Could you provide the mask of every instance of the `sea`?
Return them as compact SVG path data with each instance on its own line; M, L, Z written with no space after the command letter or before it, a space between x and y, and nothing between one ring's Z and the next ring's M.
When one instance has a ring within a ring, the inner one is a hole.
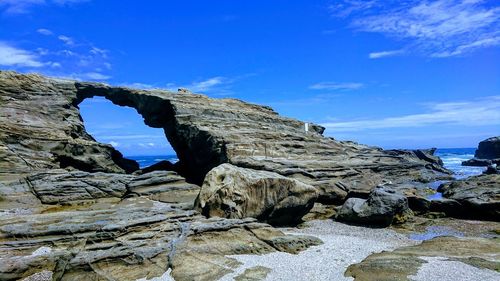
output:
M442 149L436 149L435 155L440 157L444 163L444 167L454 172L455 178L460 179L466 178L472 176L481 174L485 169L484 167L476 167L462 166L461 163L474 157L475 148L444 148ZM177 155L150 155L148 156L126 156L126 158L132 159L138 162L139 166L143 168L164 160L174 163L178 161Z

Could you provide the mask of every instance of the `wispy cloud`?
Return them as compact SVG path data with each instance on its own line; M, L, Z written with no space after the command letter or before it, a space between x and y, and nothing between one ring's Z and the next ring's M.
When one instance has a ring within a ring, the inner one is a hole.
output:
M108 50L96 47L94 44L87 42L77 42L71 36L61 35L47 28L40 28L35 32L52 38L57 44L51 44L49 49L45 46L40 46L31 50L21 48L16 45L22 45L22 40L15 45L9 42L4 42L0 41L0 65L15 69L19 71L33 71L35 67L37 72L50 76L75 80L94 80L101 81L110 79L112 77L107 73L112 67L108 57Z
M500 6L498 1L476 0L446 0L426 1L418 0L396 1L368 1L364 4L359 3L365 1L342 1L336 6L330 6L331 13L338 16L339 10L334 8L340 5L346 9L343 16L352 18L352 26L361 31L381 33L394 38L408 40L405 49L425 55L436 57L447 57L460 55L472 52L478 49L488 47L500 45Z
M30 12L30 9L36 6L49 5L53 4L61 6L63 5L67 5L81 3L91 1L89 0L0 0L0 8L4 8L3 12L7 14L25 14Z
M363 84L361 83L349 82L345 83L331 82L321 82L309 86L309 89L318 90L355 90L359 89L363 87Z
M28 67L33 68L31 67L37 68L41 67L45 64L40 61L38 56L34 53L26 50L17 48L9 44L0 41L0 65L4 66L19 67Z
M70 37L63 35L59 35L58 38L60 40L65 44L71 46L75 44L74 40Z
M219 86L227 82L227 78L219 76L217 77L213 77L205 80L199 81L194 82L187 86L185 87L194 92L206 92L211 90L218 86Z
M403 54L405 52L402 50L391 50L393 51L388 51L374 52L370 53L369 56L370 59L376 59L386 57L395 56Z
M406 128L421 127L435 125L450 125L473 126L500 125L500 96L493 96L475 100L454 102L427 104L427 112L418 114L406 115L373 120L373 119L350 121L329 122L321 124L331 131L329 133L338 132L348 132L373 129L396 128Z
M43 28L41 28L37 30L37 32L43 35L49 36L54 34L53 33L51 30Z

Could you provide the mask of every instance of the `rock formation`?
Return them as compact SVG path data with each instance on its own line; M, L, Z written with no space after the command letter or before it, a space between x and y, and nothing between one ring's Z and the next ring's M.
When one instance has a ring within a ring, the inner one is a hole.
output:
M372 191L367 199L354 198L350 198L342 205L335 218L340 221L357 224L386 227L393 223L404 223L412 213L408 206L407 198L386 187L378 187Z
M279 182L278 192L261 194L276 194L278 200L271 201L271 213L259 217L287 219L280 211L296 205L298 217L307 209L317 192L319 202L343 204L348 193L368 194L373 187L383 182L402 183L430 182L450 175L429 152L387 151L350 142L340 142L322 135L324 128L310 123L306 132L304 122L280 116L269 107L251 104L233 99L213 99L197 94L182 94L159 90L147 91L105 85L48 78L39 75L0 71L0 280L15 280L35 275L49 275L56 280L132 280L162 276L168 269L177 280L211 280L230 271L232 261L225 254L263 253L273 251L295 252L321 242L311 237L288 236L254 219L205 218L192 207L206 173L225 162L240 168L251 169L257 174L272 172L274 178L263 182ZM126 159L110 145L99 143L86 132L78 107L82 100L99 95L120 106L128 106L137 110L149 127L162 128L181 161L162 172L159 166L141 171L135 161ZM301 192L296 198L295 187Z
M462 162L462 165L467 166L488 166L493 164L500 165L500 136L492 137L482 141L479 143L478 148L475 152L474 158L466 161Z
M439 187L438 191L442 192L445 198L456 201L460 206L460 212L455 214L455 216L478 219L488 219L498 221L500 221L500 174L491 174L489 175L481 175L472 177L443 184Z
M484 159L495 159L500 158L500 136L495 136L497 137L492 137L487 139L480 142L474 156L475 158Z
M298 179L317 188L320 193L320 202L342 203L350 190L367 190L384 181L400 182L417 181L425 182L448 177L449 173L433 161L406 151L387 151L350 142L341 142L321 136L324 128L314 124L309 124L309 132L304 131L304 122L280 116L269 107L255 105L232 99L211 99L203 95L195 94L184 95L165 91L144 91L93 83L84 83L46 78L38 75L23 75L12 72L0 72L0 103L2 107L0 130L0 168L3 176L56 168L72 168L89 172L130 172L138 168L133 162L125 160L118 151L109 145L98 143L85 131L77 105L86 98L101 96L120 106L129 106L135 108L149 126L163 129L180 160L176 171L193 183L200 185L206 173L220 164L229 163L241 167L275 172L284 176Z
M490 239L474 238L438 237L414 246L403 247L390 252L386 251L370 255L360 263L349 266L345 274L347 276L353 277L355 281L386 280L434 280L432 276L425 276L430 279L415 278L419 269L426 265L439 267L439 261L453 261L456 263L455 268L442 268L442 270L456 270L460 267L468 265L477 268L481 268L489 270L494 274L498 269L499 263L497 262L500 249L499 242ZM470 277L460 276L461 280L469 280ZM445 276L449 276L449 273L444 273Z
M236 167L230 164L223 164L211 170L207 175L196 202L196 206L204 215L232 218L238 218L253 217L274 224L297 224L301 219L313 206L318 195L315 188L294 179L288 178L272 172L255 170Z

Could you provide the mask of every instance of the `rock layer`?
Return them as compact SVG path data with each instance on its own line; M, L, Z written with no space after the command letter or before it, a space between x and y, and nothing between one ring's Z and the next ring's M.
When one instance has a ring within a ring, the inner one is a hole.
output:
M416 279L419 280L434 280L432 277L438 276L445 272L444 276L449 276L460 267L468 265L487 270L488 276L492 276L490 280L497 280L500 274L494 270L498 270L500 257L499 253L500 249L498 242L490 239L472 238L438 237L431 240L425 241L421 244L413 246L399 248L391 252L386 252L376 253L369 256L360 263L349 266L345 274L347 276L353 277L355 281L384 280L416 280L415 278L424 265L442 261L456 261L447 267L439 266L435 266L433 274L429 276L432 279ZM463 276L456 276L462 280L471 280ZM450 280L459 280L453 278Z
M52 272L54 280L132 280L162 276L170 267L176 280L214 280L213 276L220 276L230 271L230 259L225 258L223 254L266 253L278 250L294 253L298 250L321 243L317 238L309 237L287 236L265 224L259 223L252 219L239 220L217 219L206 219L192 210L181 209L179 205L162 203L143 198L132 198L113 203L108 201L43 214L8 216L0 217L0 280L18 280L46 270ZM220 261L219 265L213 261Z

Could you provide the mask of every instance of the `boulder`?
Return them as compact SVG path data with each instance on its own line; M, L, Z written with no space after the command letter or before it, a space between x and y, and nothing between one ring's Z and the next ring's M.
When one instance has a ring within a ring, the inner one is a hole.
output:
M407 198L400 194L398 194L393 190L382 187L376 187L366 200L358 198L350 198L341 207L336 216L337 220L350 223L365 225L386 227L394 223L400 223L405 222L412 213L409 208Z
M443 193L443 197L457 201L462 207L457 216L466 218L481 219L500 221L500 174L492 174L490 175L480 175L461 180L458 180L443 184L437 190Z
M487 139L480 142L474 156L475 158L484 159L499 159L500 157L500 136L495 136L497 137L492 137Z
M204 215L211 217L241 218L251 217L277 225L294 224L300 222L302 217L312 208L318 194L315 188L297 180L288 178L275 173L237 167L230 164L222 164L209 172L206 176L195 205Z
M474 158L466 161L462 162L462 165L467 166L489 166L495 164L500 166L500 136L492 137L487 139L480 142L476 151L475 150Z

